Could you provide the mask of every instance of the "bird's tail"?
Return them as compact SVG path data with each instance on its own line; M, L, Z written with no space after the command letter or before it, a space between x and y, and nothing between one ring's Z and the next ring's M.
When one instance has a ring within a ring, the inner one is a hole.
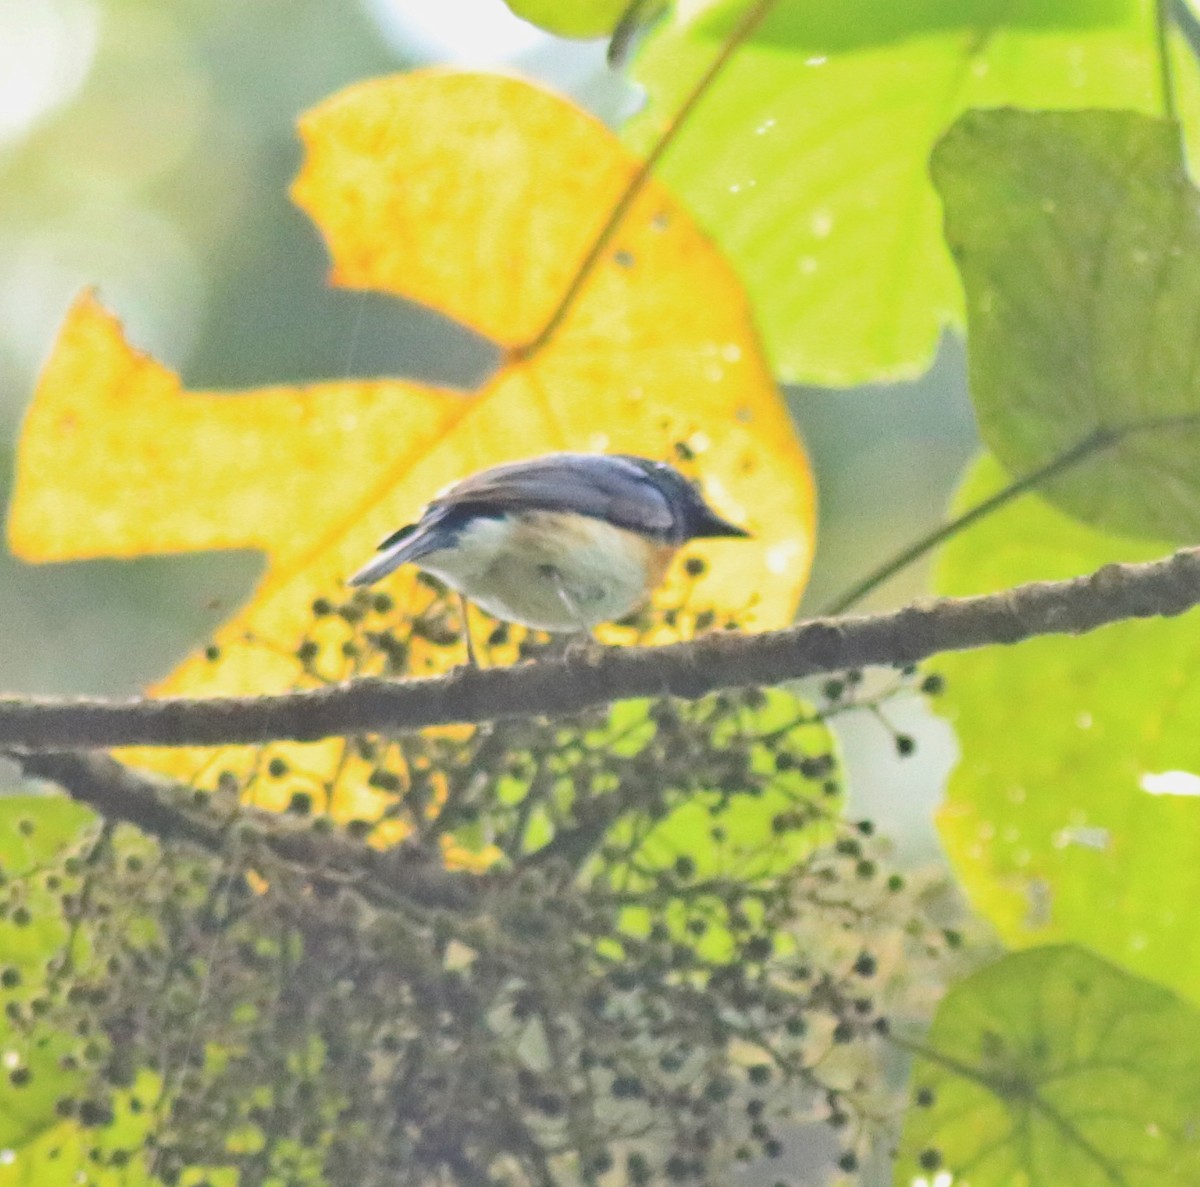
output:
M408 525L394 533L380 543L376 557L347 579L347 584L354 586L372 585L404 564L413 562L434 551L439 547L438 541L430 537L435 535L419 525Z

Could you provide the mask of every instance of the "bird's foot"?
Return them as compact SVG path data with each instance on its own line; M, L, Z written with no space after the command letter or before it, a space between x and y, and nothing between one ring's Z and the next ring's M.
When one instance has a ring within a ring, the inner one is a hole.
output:
M589 630L564 637L561 655L565 662L593 666L609 648L594 636Z

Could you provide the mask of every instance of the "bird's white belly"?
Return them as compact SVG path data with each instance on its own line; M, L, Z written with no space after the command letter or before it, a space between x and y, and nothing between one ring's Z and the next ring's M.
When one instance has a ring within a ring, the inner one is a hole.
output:
M597 519L538 512L507 519L480 519L471 523L458 538L454 550L430 555L420 564L496 618L552 632L575 632L622 617L644 602L649 586L658 581L664 561L661 548L630 532Z

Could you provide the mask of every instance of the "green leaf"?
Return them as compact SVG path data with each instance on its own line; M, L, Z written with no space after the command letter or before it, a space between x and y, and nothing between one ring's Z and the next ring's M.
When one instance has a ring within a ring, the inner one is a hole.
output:
M49 1184L85 1183L89 1187L152 1187L164 1180L148 1172L147 1161L153 1161L153 1148L145 1145L147 1137L159 1122L154 1106L160 1094L160 1082L155 1074L142 1072L131 1092L118 1093L110 1122L88 1127L75 1120L60 1121L27 1143L12 1144L13 1158L0 1167L0 1187L45 1187ZM210 1176L194 1170L179 1180L181 1187L191 1187L205 1181L213 1187L233 1187L236 1181L226 1172L217 1172ZM87 1167L86 1177L76 1168Z
M776 816L812 802L814 795L821 797L822 809L840 807L839 801L827 797L798 767L776 770L778 747L750 744L750 771L770 780L762 789L718 787L690 796L667 816L645 830L631 858L632 864L651 869L668 869L681 854L692 861L696 878L709 879L727 877L753 881L785 874L828 837L828 830L781 832L772 827ZM827 726L814 720L814 707L782 688L765 689L761 706L738 721L725 723L725 732L731 735L736 727L741 743L730 737L730 745L745 745L744 739L752 734L770 738L785 730L789 736L789 745L805 756L835 754L835 741Z
M630 6L631 0L505 0L511 10L518 16L556 35L573 38L592 38L605 36L613 32Z
M46 981L48 960L63 951L69 935L58 896L37 873L43 867L56 868L55 859L63 848L78 840L95 816L65 796L41 796L7 796L0 799L0 870L4 872L7 909L0 918L0 980L10 983L0 990L0 1002L20 1009L27 1019L30 1002L38 997ZM62 1069L59 1060L77 1044L71 1037L47 1033L40 1027L28 1030L13 1027L6 1014L0 1014L0 1049L6 1062L0 1069L0 1149L18 1147L59 1120L55 1103L79 1083L79 1075Z
M0 1050L15 1061L15 1066L0 1071L0 1149L19 1148L37 1140L60 1124L61 1118L58 1108L61 1101L74 1098L86 1083L86 1076L78 1070L67 1071L62 1068L63 1059L78 1058L80 1043L74 1036L39 1028L30 1034L7 1033L0 1037ZM0 1187L7 1182L0 1173Z
M643 894L649 905L626 908L621 924L630 935L645 935L656 918L664 919L676 939L691 946L705 960L722 963L736 958L739 950L729 928L731 894L746 897L739 908L759 928L755 892L782 882L816 847L829 843L842 805L836 740L810 704L784 689L764 689L758 706L723 718L709 743L719 753L745 757L741 771L720 772L709 759L712 786L691 790L660 820L643 813L628 813L615 824L606 840L606 849L623 855L594 863L588 875L601 876L631 894ZM677 894L663 888L663 878L682 868ZM696 941L687 924L701 920L706 924L702 937ZM711 887L711 893L696 893L699 884Z
M894 1182L899 1187L942 1181L990 1187L1193 1187L1200 1179L1200 1014L1169 992L1124 973L1083 950L1062 945L1009 956L955 986L943 1001L912 1077L914 1107L909 1110Z
M1130 113L970 112L949 132L933 156L933 171L946 202L946 234L963 275L969 309L971 384L983 438L1010 472L1021 474L1043 466L1097 429L1114 430L1120 439L1045 487L1046 496L1087 522L1129 534L1192 542L1200 532L1200 351L1195 330L1200 303L1200 200L1185 175L1176 126Z
M1058 637L938 659L948 685L939 703L955 723L962 753L937 822L951 862L975 906L1012 946L1075 940L1200 1002L1200 935L1192 908L1200 859L1200 680L1200 636L1195 613L1175 620L1129 621L1078 638ZM937 574L938 591L957 596L988 592L1032 580L1066 578L1115 561L1143 561L1168 551L1166 546L1108 536L1069 518L1032 494L995 513L944 547ZM959 508L973 505L1007 483L997 464L989 457L973 467L956 501Z
M89 809L64 795L0 795L0 868L9 880L24 876L44 864L67 846L77 841L86 827L95 821L95 816Z
M38 874L44 868L56 869L59 852L82 837L84 829L95 819L91 812L64 796L14 796L0 798L0 869L4 875L8 907L0 916L0 975L6 970L19 975L19 985L3 996L6 1000L27 1001L44 981L47 960L61 950L69 934L62 914L59 893L52 891ZM4 1094L5 1077L0 1077L0 1144L6 1137Z
M938 199L926 174L931 146L959 113L971 107L1011 104L1040 108L1121 107L1158 111L1153 0L915 0L905 4L863 0L779 0L749 44L740 48L686 123L659 169L737 266L752 295L776 370L786 380L841 384L917 374L929 363L943 326L961 321L960 289L942 240ZM701 74L712 62L748 0L733 0L689 21L683 12L651 35L635 72L648 91L648 106L627 128L627 139L643 152L655 142Z

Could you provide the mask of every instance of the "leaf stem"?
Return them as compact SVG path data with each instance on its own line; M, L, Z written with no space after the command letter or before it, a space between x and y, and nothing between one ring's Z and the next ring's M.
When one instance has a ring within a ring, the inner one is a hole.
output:
M983 1070L953 1056L944 1053L918 1040L910 1039L892 1032L887 1037L891 1044L911 1056L922 1059L990 1091L997 1092L996 1079L987 1075Z
M657 165L672 145L702 99L726 67L736 51L747 40L773 7L777 0L757 0L747 8L712 62L698 80L649 153L634 173L566 288L558 304L538 333L529 341L511 348L507 353L508 362L518 362L529 358L543 348L559 329L632 206L645 187Z
M1175 97L1174 78L1170 50L1170 29L1172 24L1173 0L1157 0L1155 22L1156 30L1156 45L1158 57L1160 94L1163 116L1178 123L1178 115Z
M648 25L659 18L665 10L669 0L630 0L625 10L613 31L606 56L609 67L613 69L619 69L624 65L631 48Z
M1194 56L1200 56L1200 22L1195 11L1187 0L1175 0L1172 10L1172 24L1180 33Z

